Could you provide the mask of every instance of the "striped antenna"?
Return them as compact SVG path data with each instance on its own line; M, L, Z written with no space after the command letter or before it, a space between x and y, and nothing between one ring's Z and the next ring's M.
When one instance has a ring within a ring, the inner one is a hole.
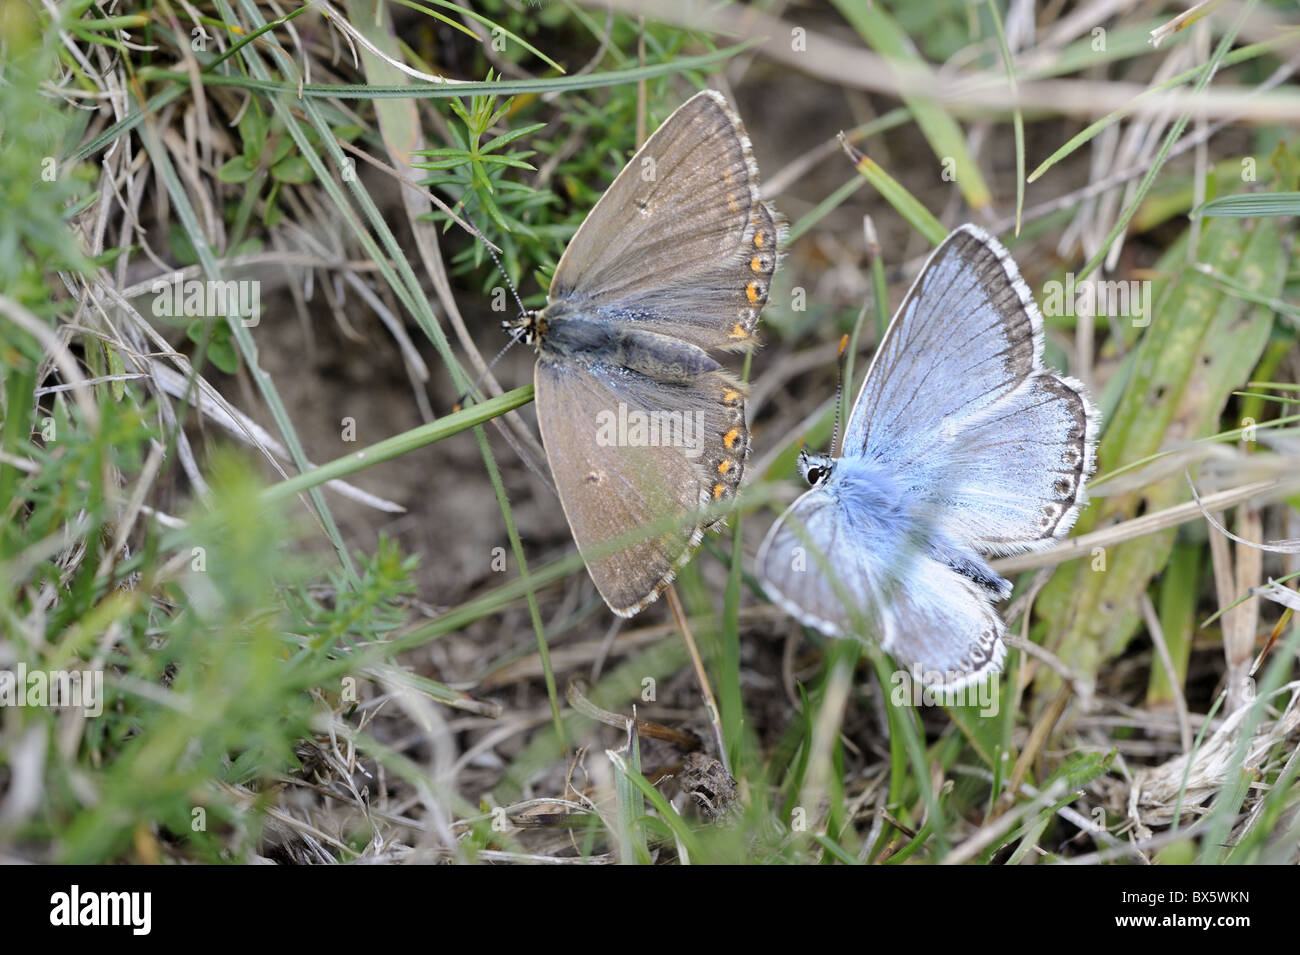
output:
M508 322L504 324L511 330L511 337L486 366L468 390L459 396L453 407L453 412L460 411L466 400L477 391L491 370L510 348L521 340L527 331L527 326L523 319L529 313L492 245L478 229L467 220L466 224L470 227L477 240L481 242L486 250L516 301L521 318L514 323Z
M838 447L841 411L841 404L842 398L847 348L850 336L846 334L842 336L837 355L837 387L835 397L835 421L832 439L829 452L832 457L839 456Z

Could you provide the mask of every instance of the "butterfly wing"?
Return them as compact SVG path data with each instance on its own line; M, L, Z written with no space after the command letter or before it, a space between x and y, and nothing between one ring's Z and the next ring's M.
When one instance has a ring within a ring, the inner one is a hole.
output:
M695 512L712 500L734 492L741 479L749 439L743 416L743 390L722 371L708 372L689 381L668 385L627 370L550 357L543 353L535 368L536 405L541 433L566 518L596 586L613 611L630 617L655 600L692 554L706 526ZM659 435L636 434L637 421L659 421ZM681 422L677 439L670 432L669 422ZM660 525L660 533L642 534L645 528Z
M1045 546L1070 532L1086 499L1086 481L1095 468L1094 454L1098 416L1079 382L1040 368L1016 389L968 420L950 440L945 473L925 493L925 501L934 508L939 528L950 538L966 541L985 554L1009 554Z
M1003 639L1004 625L988 594L967 577L930 558L923 558L906 584L897 588L885 615L885 634L882 645L896 660L924 683L954 689L981 681L985 676L1000 669L1005 653Z
M880 624L876 599L886 576L870 557L879 542L867 540L847 526L836 499L822 487L815 487L799 497L770 528L756 556L755 570L771 600L804 624L836 637L854 633L858 625ZM854 612L864 617L855 623Z
M987 553L1008 553L1044 545L1068 532L1085 500L1085 482L1093 469L1098 417L1081 384L1042 366L1042 318L1012 259L1000 243L977 227L968 224L954 231L933 253L906 296L877 351L849 419L843 453L889 464L933 510L946 533Z
M999 667L1005 652L1002 641L1003 625L985 590L944 564L904 545L905 528L882 526L851 512L834 490L818 486L801 496L771 528L756 558L756 570L770 598L799 621L833 637L856 635L873 638L905 668L928 684L952 688L975 682Z
M698 518L683 516L737 489L748 450L744 390L703 350L749 346L777 263L778 220L759 198L757 168L743 126L720 93L706 90L686 102L661 125L613 182L571 240L556 269L540 321L540 355L535 376L537 412L548 456L569 524L597 587L615 612L630 617L658 596L698 544L703 528ZM602 442L592 415L621 409L667 420L690 418L701 432L703 445L688 455L680 446ZM679 527L611 550L610 542L632 536L648 525L681 518Z
M748 138L738 117L719 92L708 90L694 96L675 111L644 144L597 203L570 242L555 271L549 293L549 311L575 310L615 321L634 322L648 330L679 338L705 348L749 345L777 263L778 219L770 207L760 201L757 169Z

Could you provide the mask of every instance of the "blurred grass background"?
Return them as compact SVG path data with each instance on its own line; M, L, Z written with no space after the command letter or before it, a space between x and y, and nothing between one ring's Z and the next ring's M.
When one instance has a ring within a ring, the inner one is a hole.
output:
M1296 574L1300 571L1296 216L1300 211L1300 29L1286 0L1200 4L1117 2L723 3L448 2L36 4L20 0L0 10L0 670L102 670L105 711L0 706L0 857L10 861L147 862L551 861L868 863L1297 862ZM758 539L793 487L799 443L824 448L832 430L836 345L852 331L858 382L884 323L934 242L966 220L1000 235L1040 300L1069 278L1151 283L1149 315L1048 314L1048 361L1089 383L1105 416L1093 502L1067 545L1000 564L1019 579L1007 616L1013 647L995 706L901 706L890 662L871 648L806 632L767 603L748 570ZM751 486L722 536L711 536L676 585L716 696L720 753L676 624L661 601L632 621L613 620L589 582L558 509L529 405L532 355L515 348L485 378L481 402L453 409L499 347L514 307L483 241L535 306L568 239L640 140L693 91L722 88L747 122L768 197L792 224L753 363ZM160 314L158 284L176 278L259 282L261 315Z

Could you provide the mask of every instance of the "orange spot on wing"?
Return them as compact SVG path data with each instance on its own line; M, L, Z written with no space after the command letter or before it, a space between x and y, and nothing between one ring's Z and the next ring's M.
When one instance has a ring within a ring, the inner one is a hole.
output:
M727 337L730 339L743 339L748 337L748 333L741 323L735 323L732 330Z
M715 500L721 498L725 490L724 484L718 483L713 487L713 496Z
M724 475L728 473L732 466L732 461L729 459L723 459L717 467L718 473Z
M753 244L758 248L763 248L766 242L765 235L762 231L757 231L753 239Z
M732 449L739 437L739 428L733 428L723 436L724 445L728 450Z
M726 389L723 394L723 399L725 403L731 403L740 397L740 393L733 389Z
M757 304L760 298L758 289L756 283L750 282L746 287L746 293L748 300L751 304Z

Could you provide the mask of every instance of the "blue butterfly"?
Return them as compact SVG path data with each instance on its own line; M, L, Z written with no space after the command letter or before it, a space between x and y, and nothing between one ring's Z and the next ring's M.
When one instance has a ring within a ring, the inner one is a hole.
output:
M840 457L800 454L799 470L811 486L772 527L758 552L756 568L770 598L798 620L831 636L868 635L925 684L957 689L1001 668L1004 624L993 604L1009 596L1013 585L992 570L985 558L1041 548L1068 534L1086 500L1086 483L1094 469L1099 416L1081 383L1044 366L1042 318L1015 264L999 241L969 223L951 233L930 257L889 325L851 412Z

